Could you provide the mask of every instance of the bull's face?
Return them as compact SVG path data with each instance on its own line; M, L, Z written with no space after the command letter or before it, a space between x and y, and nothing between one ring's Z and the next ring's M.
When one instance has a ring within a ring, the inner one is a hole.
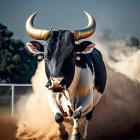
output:
M74 33L70 32L71 31L62 30L58 31L44 30L34 28L32 24L34 18L37 13L36 13L32 15L31 15L27 21L26 24L26 28L27 32L31 37L36 39L47 40L45 45L44 46L40 44L40 43L36 41L32 41L28 43L27 44L28 49L33 53L39 54L43 54L44 55L45 65L46 74L48 78L48 81L46 85L49 89L57 90L61 90L69 87L74 77L75 69L76 53L80 50L81 53L83 50L78 48L75 44L75 39L77 42L77 40L88 37L89 36L94 32L96 25L95 27L95 22L92 16L87 13L86 14L90 23L86 28L80 31L81 30L74 30ZM89 51L90 53L92 47L86 47L88 51L84 51L84 53ZM87 46L89 46L93 43L89 42Z
M51 89L59 89L68 88L70 85L73 79L75 70L75 60L76 52L74 36L70 31L53 31L50 36L46 43L46 45L42 46L39 42L35 41L32 41L28 43L27 44L28 49L33 53L44 55L45 66L46 74L48 78L48 82L47 82L46 86Z
M56 88L68 88L72 81L74 76L75 66L75 45L74 38L73 34L69 31L59 31L55 32L52 32L49 39L48 40L44 50L44 56L46 73L49 80L47 84L47 87L55 89Z

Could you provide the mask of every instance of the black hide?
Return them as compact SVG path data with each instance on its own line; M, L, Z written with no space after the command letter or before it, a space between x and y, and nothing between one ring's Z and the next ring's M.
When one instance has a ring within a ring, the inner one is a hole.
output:
M48 87L51 83L50 82L50 78L53 77L62 77L64 78L62 82L66 85L67 89L69 87L73 79L75 70L75 43L73 33L72 33L69 31L59 30L61 31L53 31L50 36L50 37L47 41L47 43L45 47L44 48L44 54L45 66L46 74L49 80L46 86Z

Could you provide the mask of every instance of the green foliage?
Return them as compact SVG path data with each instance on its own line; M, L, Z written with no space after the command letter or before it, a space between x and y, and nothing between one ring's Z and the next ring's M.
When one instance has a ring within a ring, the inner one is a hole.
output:
M33 55L27 51L27 50L24 45L24 44L21 40L17 40L12 38L13 34L11 31L7 30L7 27L0 23L0 79L5 81L8 83L30 83L31 78L33 75L36 69L37 65L37 61L36 57L33 57Z

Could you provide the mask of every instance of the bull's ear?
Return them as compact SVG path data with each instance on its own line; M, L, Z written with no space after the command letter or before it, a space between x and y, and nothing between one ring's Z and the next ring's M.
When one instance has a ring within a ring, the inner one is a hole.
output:
M89 45L88 45L84 48L85 49L79 52L76 53L78 54L88 54L92 52L95 47L95 44L93 43Z
M44 46L40 43L36 41L31 41L27 43L26 44L26 45L30 52L35 54L39 54L44 52Z

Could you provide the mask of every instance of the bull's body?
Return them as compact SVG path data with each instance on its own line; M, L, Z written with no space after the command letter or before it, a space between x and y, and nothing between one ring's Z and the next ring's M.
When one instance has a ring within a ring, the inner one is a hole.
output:
M48 90L47 93L48 97L48 101L54 115L59 112L60 113L65 112L69 115L69 106L71 107L73 111L82 111L81 116L83 116L87 117L87 114L90 115L89 119L91 118L92 114L93 107L97 104L101 97L105 87L106 81L106 71L104 63L102 59L101 53L96 49L94 49L92 53L84 55L79 55L80 59L75 63L75 74L72 82L69 88L68 89L68 93L66 90L65 94L60 97L59 93L53 94L52 95L52 91ZM84 134L84 138L86 138L87 134L87 129L86 129Z
M75 44L75 40L83 39L90 36L95 30L96 26L94 18L89 14L85 12L89 21L89 25L85 29L81 30L74 30L74 33L67 30L62 30L56 31L36 29L32 26L34 16L38 13L35 13L30 16L26 23L27 33L32 37L36 39L43 39L48 41L44 46L38 42L34 41L27 43L28 49L33 53L40 54L40 53L44 55L45 67L46 75L48 79L46 86L47 88L48 103L55 117L55 121L57 122L59 131L59 137L64 140L68 138L68 133L67 133L63 124L64 117L68 115L72 116L74 123L72 135L72 140L80 140L80 135L78 127L78 121L81 116L86 117L86 121L85 130L83 137L86 140L87 132L87 126L92 116L92 112L94 107L100 99L105 88L106 80L106 71L104 63L102 57L101 53L95 48L93 43L89 41L85 41L79 44Z
M106 72L105 67L103 62L102 57L97 50L98 49L94 49L92 53L80 56L81 60L77 60L76 64L75 73L74 79L69 89L69 93L70 92L72 106L74 110L81 106L82 106L82 115L84 115L90 112L97 103L99 100L101 96L105 86L106 76ZM98 81L101 79L103 81Z

